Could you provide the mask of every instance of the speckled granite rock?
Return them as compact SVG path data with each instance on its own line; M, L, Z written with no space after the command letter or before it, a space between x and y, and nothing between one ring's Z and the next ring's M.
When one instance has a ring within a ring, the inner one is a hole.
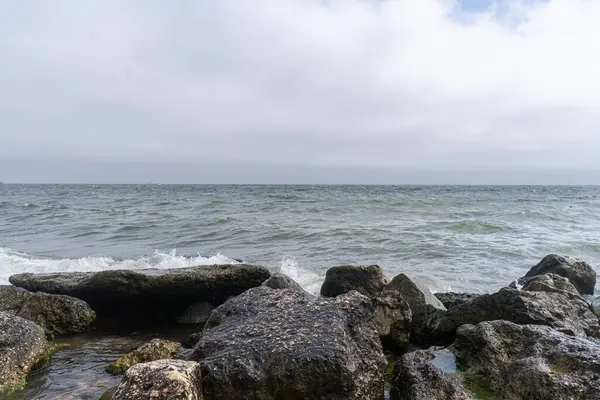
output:
M270 272L262 267L243 264L192 267L176 269L112 270L97 272L84 272L33 274L29 273L14 275L9 279L12 284L29 290L70 296L85 300L96 312L99 324L103 325L108 320L117 321L117 325L154 325L161 322L176 323L177 318L183 314L190 305L205 301L218 306L228 298L239 294L250 288L258 286L270 277Z
M566 278L552 273L547 273L549 274L537 275L529 278L525 278L522 280L523 284L522 290L533 291L558 292L564 292L571 293L576 295L580 294L576 287Z
M291 289L276 290L263 286L249 290L241 295L231 299L213 311L200 340L193 351L191 359L201 362L205 399L233 400L238 399L273 400L278 399L337 399L358 400L381 399L384 391L383 376L386 362L373 320L373 305L370 299L354 291L332 299L322 298L311 301L298 291Z
M581 294L594 294L594 290L596 282L596 273L590 265L583 261L575 258L560 256L553 254L547 256L538 264L530 269L525 276L520 279L521 285L525 279L538 275L553 273L566 278L576 287Z
M112 400L203 400L200 370L198 363L180 360L160 360L147 363L138 364L128 370L112 397Z
M0 311L5 311L32 321L43 328L48 338L64 336L86 331L95 320L95 313L86 302L72 297L59 295L51 295L44 293L33 293L11 285L1 285L0 290Z
M26 376L35 366L46 361L50 355L50 351L44 331L33 322L5 312L0 312L0 394L3 392L9 392L24 387Z
M154 339L149 342L144 344L138 348L109 365L106 370L112 374L123 374L130 368L135 365L142 363L164 359L172 359L182 347L180 343L161 339Z
M409 304L404 300L399 292L394 290L387 290L382 292L373 299L375 306L375 312L374 316L375 326L385 348L395 351L403 352L409 346L411 329L412 313Z
M322 285L320 292L323 297L333 297L355 290L367 296L372 297L378 294L385 286L389 282L383 271L378 265L371 265L369 266L339 266L330 268L326 273L325 281Z

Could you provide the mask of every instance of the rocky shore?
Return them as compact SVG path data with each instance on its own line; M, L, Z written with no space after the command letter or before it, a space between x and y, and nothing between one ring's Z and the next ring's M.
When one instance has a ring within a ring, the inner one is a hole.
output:
M90 331L116 335L158 325L174 330L186 325L194 333L173 341L158 337L104 366L107 374L123 375L120 384L95 398L119 400L172 399L247 399L264 400L295 399L349 400L390 398L395 400L448 399L600 399L600 321L594 309L595 272L585 261L550 254L523 276L494 293L434 293L405 273L390 279L377 265L331 267L318 297L311 295L286 275L272 273L262 267L243 264L186 268L173 270L109 271L91 273L21 274L9 278L13 286L0 286L0 397L20 391L26 386L28 374L49 364L57 340Z

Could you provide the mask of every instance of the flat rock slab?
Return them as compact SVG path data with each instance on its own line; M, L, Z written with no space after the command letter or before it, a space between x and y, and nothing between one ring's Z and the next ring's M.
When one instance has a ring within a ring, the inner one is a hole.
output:
M230 297L238 295L253 287L259 286L270 277L270 272L264 267L242 264L222 265L204 266L174 269L112 270L97 272L51 273L39 274L25 273L11 276L9 280L13 285L35 292L66 295L84 300L96 311L99 321L106 319L116 319L123 323L131 323L135 325L140 323L173 322L192 304L204 301L217 305L222 303Z

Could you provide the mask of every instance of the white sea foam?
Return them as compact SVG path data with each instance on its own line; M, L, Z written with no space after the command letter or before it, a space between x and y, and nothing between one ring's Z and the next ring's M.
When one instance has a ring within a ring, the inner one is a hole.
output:
M282 260L280 268L280 272L287 275L302 286L306 291L314 295L319 295L320 288L324 280L324 277L309 269L299 267L297 261L293 258L287 257Z
M210 257L204 257L199 255L195 257L188 257L177 254L176 250L166 253L156 250L152 256L141 257L137 259L116 260L110 257L86 257L75 259L56 259L44 257L35 257L12 249L0 247L0 284L8 284L8 278L14 274L26 272L40 273L55 272L95 271L121 269L166 268L180 268L199 265L228 264L236 264L240 262L219 253Z

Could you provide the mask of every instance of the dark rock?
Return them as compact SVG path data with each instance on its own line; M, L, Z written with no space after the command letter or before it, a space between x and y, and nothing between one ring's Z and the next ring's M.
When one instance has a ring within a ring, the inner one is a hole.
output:
M215 305L220 304L230 297L242 293L248 289L259 285L271 276L269 271L262 267L240 264L242 265L219 265L172 269L112 270L93 272L33 274L29 273L10 276L10 282L14 285L33 291L67 295L84 300L96 311L100 324L116 319L117 326L129 325L138 326L142 324L173 323L190 305L200 302L209 302Z
M375 326L384 346L389 349L404 352L410 343L410 338L412 314L409 304L404 300L398 291L389 291L382 292L374 298L375 309L374 318Z
M563 334L547 326L519 325L505 321L493 321L472 325L465 325L458 329L455 343L451 347L463 372L465 385L481 398L558 400L577 399L600 399L600 345L596 342Z
M384 371L386 362L373 320L373 305L371 300L355 291L339 296L334 299L322 298L311 301L298 291L291 289L276 290L263 286L248 291L215 309L191 358L200 361L202 368L204 397L208 400L219 399L231 400L240 399L274 400L279 399L381 399L384 391Z
M395 363L390 394L392 400L472 400L474 396L464 388L460 378L456 371L445 371L435 364L436 357L449 357L455 362L453 354L447 350L434 351L430 350L417 350L403 355L399 361Z
M575 287L568 279L555 274L550 273L548 274L538 275L528 278L523 278L522 281L523 285L522 290L533 291L558 292L565 292L580 295L579 291Z
M547 256L538 264L530 269L526 275L519 280L522 285L525 278L551 273L564 277L570 280L572 284L576 287L581 294L594 294L594 290L596 282L596 273L590 265L583 261L574 258L555 255L553 254Z
M179 360L160 360L147 363L139 364L129 369L113 395L111 400L173 400L177 399L194 400L202 400L202 384L199 364L194 362Z
M10 314L6 312L0 312L0 393L10 392L22 388L25 384L26 375L37 366L47 361L50 356L50 351L44 331L33 322Z
M116 375L125 373L130 368L137 364L166 359L171 359L179 352L182 347L180 343L161 339L154 339L149 342L144 344L128 354L120 358L111 364L106 369L106 371L112 374Z
M182 346L185 348L194 348L202 336L202 332L196 332L191 334L183 341L182 342Z
M452 333L461 325L470 324L477 324L484 321L503 320L509 321L519 324L547 325L564 332L575 335L600 338L600 326L598 318L592 313L588 304L581 296L565 292L543 292L525 291L509 288L505 288L493 294L485 294L467 303L449 309L440 324L439 333L446 335L446 342L452 341L453 337Z
M438 330L438 326L442 317L446 314L446 309L439 299L432 294L430 290L418 282L412 280L404 274L399 274L386 286L386 290L397 290L408 303L412 311L411 343L426 345L433 344L432 339L432 333Z
M20 288L9 285L0 286L0 311L4 311L32 321L43 328L48 338L64 336L86 331L95 320L95 313L86 302L72 297L60 295L51 295L43 293L32 293Z
M375 264L370 266L340 266L330 268L326 273L326 277L320 291L321 295L325 297L333 297L355 290L369 297L373 297L383 290L388 280L380 267Z
M273 273L269 279L262 283L263 286L269 287L273 289L286 289L290 288L304 293L312 297L312 295L305 291L300 284L299 284L287 275L280 273Z
M433 294L442 302L446 309L449 309L456 306L470 301L478 297L480 294L467 293L447 292L442 293L437 293Z
M213 304L208 302L201 302L190 305L177 319L178 324L204 325L209 318L212 311L215 308Z

